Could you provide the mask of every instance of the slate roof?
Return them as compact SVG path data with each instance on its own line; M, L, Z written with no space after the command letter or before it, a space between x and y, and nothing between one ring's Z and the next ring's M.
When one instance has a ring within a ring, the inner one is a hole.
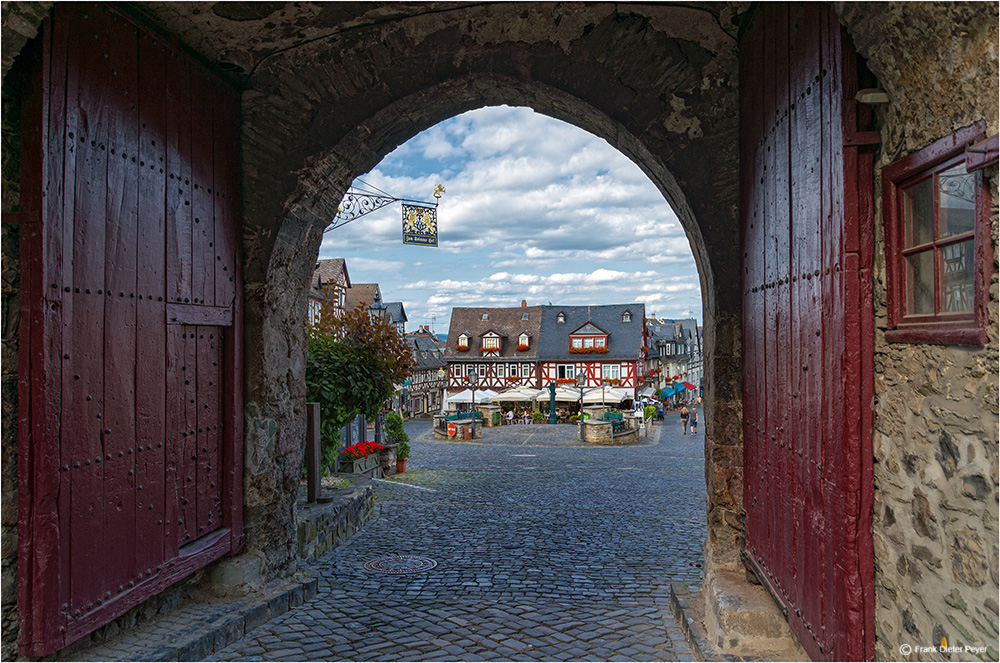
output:
M386 316L389 322L393 324L402 323L406 323L407 319L402 302L388 302L383 304L386 308Z
M412 350L414 358L417 364L415 370L419 371L426 370L434 370L447 366L444 358L446 343L431 334L415 333L405 335L405 340Z
M645 305L640 303L591 306L543 306L538 353L540 359L575 361L588 359L597 361L636 360L640 358L640 350L643 344L643 331L645 316ZM608 352L599 354L573 354L569 353L571 334L589 322L608 334ZM622 322L622 314L627 311L631 314L631 322ZM565 314L565 323L557 322L558 313Z
M356 308L360 302L366 302L369 306L381 300L381 295L378 283L365 283L363 284L354 284L346 290L345 305L346 310L352 310Z
M493 331L503 336L499 358L533 360L538 359L539 326L541 322L543 307L539 306L526 307L494 308L453 308L447 341L446 358L453 360L473 359L482 358L480 339L483 334ZM525 332L529 334L529 351L516 351L518 337ZM470 337L469 350L465 351L456 350L457 339L463 332ZM482 320L483 314L488 314L488 319Z

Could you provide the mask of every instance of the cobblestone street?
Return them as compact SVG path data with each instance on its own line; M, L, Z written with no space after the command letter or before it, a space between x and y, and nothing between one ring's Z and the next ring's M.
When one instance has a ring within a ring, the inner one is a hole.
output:
M488 428L482 440L456 443L432 439L429 421L408 422L412 451L407 472L376 484L377 515L358 535L314 565L320 580L318 597L255 630L249 636L214 655L210 660L591 660L624 661L694 660L669 607L669 583L682 582L694 588L700 583L704 522L703 434L682 437L676 414L668 414L666 426L657 426L642 445L627 447L580 446L574 425ZM436 567L418 574L388 575L365 570L364 562L390 555L414 555L434 559Z

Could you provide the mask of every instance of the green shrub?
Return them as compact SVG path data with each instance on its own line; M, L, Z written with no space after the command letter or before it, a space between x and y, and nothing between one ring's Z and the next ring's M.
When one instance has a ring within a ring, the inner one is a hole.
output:
M409 439L408 435L405 431L402 417L397 413L391 412L386 414L385 419L385 427L388 443L397 445L396 455L397 459L404 459L409 457L410 453L410 448L408 444Z
M655 417L657 411L656 407L651 405L645 406L643 411L645 419L649 419Z
M545 415L540 412L533 412L532 415L532 419L535 421L539 421L545 419Z

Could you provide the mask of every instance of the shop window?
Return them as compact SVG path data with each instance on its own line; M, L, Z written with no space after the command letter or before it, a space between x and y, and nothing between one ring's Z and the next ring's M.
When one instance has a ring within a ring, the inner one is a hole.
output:
M981 171L967 172L964 151L967 146L983 138L984 123L960 130L886 167L882 172L889 316L886 341L962 345L983 345L986 341L988 286L992 264L988 212L990 203Z

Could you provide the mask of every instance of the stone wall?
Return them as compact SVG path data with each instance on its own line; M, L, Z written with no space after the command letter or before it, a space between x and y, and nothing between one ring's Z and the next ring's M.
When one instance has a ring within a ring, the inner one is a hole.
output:
M335 490L326 489L326 495L332 497L332 501L327 503L306 504L300 500L298 511L297 530L298 552L299 558L317 560L327 551L345 542L371 518L374 512L374 482L370 479L351 474L349 487Z
M994 203L991 220L993 275L989 290L989 341L985 347L956 347L886 342L887 310L885 251L879 176L876 172L876 268L874 290L876 324L874 466L875 498L873 520L876 573L876 659L901 659L899 645L937 646L944 636L950 645L988 646L986 653L953 653L950 660L998 660L998 474L997 201L997 168L993 165L986 173ZM998 132L998 6L988 3L889 3L877 12L862 3L838 6L856 46L892 100L878 111L883 143L877 156L877 170L961 127L986 118L988 136ZM935 653L921 659L946 660L942 654Z
M17 541L18 504L17 481L18 408L17 398L18 372L18 337L20 306L19 289L19 261L18 224L4 223L0 227L2 234L2 284L0 288L2 307L0 314L0 365L2 372L2 435L0 439L0 555L0 616L2 620L2 639L0 643L0 660L12 660L16 654L16 643L18 631L16 603L17 575ZM18 211L19 201L20 134L20 102L16 92L22 83L24 73L20 66L11 71L0 88L0 112L2 148L2 213ZM4 21L7 21L7 7L4 6Z

